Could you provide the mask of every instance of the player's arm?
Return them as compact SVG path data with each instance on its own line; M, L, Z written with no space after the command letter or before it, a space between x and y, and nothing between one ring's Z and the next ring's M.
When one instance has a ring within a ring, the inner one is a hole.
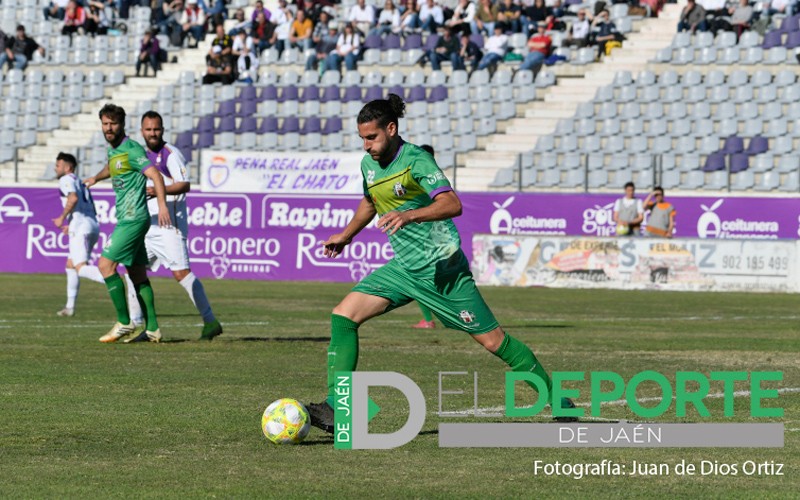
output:
M158 220L159 226L164 227L171 226L172 222L170 218L166 203L166 190L161 173L154 167L148 168L142 172L147 178L153 181L155 194L159 208Z
M454 218L461 215L462 211L462 205L458 196L454 191L448 190L435 195L433 202L429 205L418 209L403 211L392 211L387 213L378 220L377 224L383 232L390 235L394 234L403 227L411 223L431 222Z
M109 167L107 163L97 174L88 178L83 181L87 188L93 186L98 182L110 178Z
M371 200L365 196L361 201L352 219L341 233L335 234L323 243L325 256L335 258L340 254L345 246L351 242L353 238L371 222L375 216L377 212Z
M182 182L176 182L169 185L165 185L165 194L170 195L176 195L188 193L190 190L190 182L186 181ZM147 194L152 197L156 195L154 187L147 187Z
M78 197L75 192L71 192L67 195L67 199L62 213L59 217L52 219L56 227L62 229L62 231L66 232L68 228L64 226L64 222L66 218L70 215L75 208L78 202Z
M673 237L673 233L675 226L675 216L676 214L674 210L670 212L669 223L666 236L667 238L671 238Z

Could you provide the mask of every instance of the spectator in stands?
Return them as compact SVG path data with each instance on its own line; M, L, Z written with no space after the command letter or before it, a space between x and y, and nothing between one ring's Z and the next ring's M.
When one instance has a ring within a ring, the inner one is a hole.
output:
M521 24L521 17L522 11L519 5L515 4L513 0L503 0L498 7L498 21L504 23L512 33L518 33L522 31Z
M276 25L275 32L277 36L277 39L274 45L278 51L279 58L288 44L290 32L293 20L293 15L292 10L288 9L286 0L279 0L279 7L272 15L270 21Z
M664 200L664 190L658 185L647 197L644 202L644 209L650 212L645 230L647 236L672 238L675 226L675 222L676 210L672 205Z
M485 52L478 66L478 70L486 69L490 67L494 67L503 60L508 48L508 36L506 35L507 27L504 23L498 22L494 24L494 34L486 40L484 46Z
M157 72L160 68L159 59L159 51L160 49L158 40L155 34L155 28L152 30L147 30L144 35L141 43L135 67L136 71L136 77L140 76L141 67L144 66L144 76L148 76L148 66L153 69L153 76L157 77Z
M476 15L472 27L472 33L479 33L483 32L487 35L494 33L494 26L498 20L498 7L489 0L480 0L480 4L477 9Z
M438 30L436 29L444 24L444 13L441 7L435 3L435 0L425 0L425 2L420 8L419 13L414 23L413 28L420 29L434 33Z
M794 0L771 0L768 9L766 9L766 14L770 17L776 14L784 14L788 17L792 15L794 11Z
M338 37L336 49L326 57L325 68L327 69L340 70L342 60L344 60L347 71L352 71L356 70L356 64L358 59L360 47L360 39L352 23L347 23L344 28L344 32Z
M678 28L678 32L689 31L693 33L699 29L701 31L706 31L706 13L702 6L698 5L695 0L689 0L681 13Z
M460 39L459 57L460 57L465 68L468 63L471 67L470 72L473 72L477 69L483 54L480 48L471 40L470 35L467 31L462 31Z
M459 54L460 44L457 38L453 36L453 30L449 27L444 29L442 35L437 41L436 46L421 57L417 63L423 68L426 62L430 60L433 70L437 71L441 70L441 61L451 61L454 70L460 69L464 69L462 61Z
M640 236L640 227L644 217L644 210L642 200L635 198L635 186L633 182L627 182L624 186L625 196L615 201L613 212L613 220L617 227L617 235L622 236ZM621 225L624 229L620 230Z
M469 33L477 11L475 4L470 0L459 0L459 2L453 13L452 17L444 23L445 25L451 28L454 34L465 32Z
M43 7L44 19L48 21L51 17L59 20L63 20L65 15L65 11L69 0L52 0L47 7Z
M530 70L537 74L544 61L550 54L552 45L552 41L551 37L547 35L544 23L537 24L537 33L530 37L527 44L529 51L518 70Z
M174 0L170 2L164 1L162 5L160 14L156 16L154 24L159 29L160 33L168 35L173 45L179 45L183 37L182 32L181 17L182 19L184 8L184 4L183 0Z
M541 23L545 23L552 14L550 7L546 6L544 0L534 0L533 5L530 6L523 9L522 14L522 20L523 28L526 33L535 32L537 26Z
M396 8L392 0L386 0L385 4L377 20L377 26L368 34L381 36L386 33L399 33L401 26L401 18L399 9Z
M215 47L220 47L222 57L229 57L232 52L233 40L231 36L226 34L222 24L217 24L215 28L215 36L211 43L211 47L208 54L207 59L210 58Z
M263 13L266 20L271 20L271 11L265 8L262 0L255 1L255 7L251 15L251 22L255 22L257 17L259 13Z
M231 29L228 33L232 36L236 34L241 31L249 31L252 26L252 22L246 18L245 13L243 9L239 8L235 12L232 19L236 23Z
M86 10L86 21L84 25L85 32L93 36L98 35L106 35L111 26L111 20L106 9L106 5L102 2L91 0L88 5L88 10Z
M598 58L600 58L606 54L606 45L610 42L618 40L619 33L614 23L609 20L609 12L606 10L602 10L595 18L592 23L592 35L594 42L598 47Z
M211 84L219 82L226 85L233 83L234 77L233 68L231 64L230 57L222 57L222 49L218 46L214 46L207 65L207 73L202 80L202 84Z
M586 46L589 44L590 24L586 14L587 14L585 9L580 9L577 14L577 19L573 22L566 39L562 41L562 46L568 47L572 47L572 46L581 48Z
M356 5L353 5L348 16L347 21L355 26L355 28L363 34L369 33L376 23L376 15L374 7L366 4L365 0L358 0Z
M706 15L710 15L715 17L727 15L726 0L696 0L698 4L702 6L706 13Z
M311 20L307 18L304 10L299 9L296 14L296 18L292 24L289 39L291 46L305 50L309 49L313 47L313 42L311 37L313 30L313 24Z
M70 0L68 3L64 13L64 24L61 31L62 35L69 35L70 37L75 33L84 34L84 25L86 21L86 15L83 7L79 6L75 0Z
M205 28L206 18L204 12L200 9L196 0L186 0L186 5L180 23L182 27L182 33L181 42L182 44L187 35L191 35L194 40L194 46L196 47L198 43L204 39L205 35Z
M256 53L254 39L243 30L239 30L234 38L232 49L232 56L237 60L237 69L238 81L249 84L253 84L257 77L257 71L259 63Z
M326 11L322 11L319 13L318 20L314 26L311 37L312 41L312 47L316 48L323 38L327 35L328 31L328 25L331 20L330 14Z
M10 69L12 68L24 70L36 51L40 52L41 57L45 55L45 49L38 44L35 40L27 36L23 25L18 25L16 29L16 37L6 39L5 51L0 56L0 68L8 63Z
M306 65L306 70L311 70L315 69L320 61L322 61L321 71L324 72L326 69L326 62L329 55L333 54L336 50L339 36L337 24L331 20L327 25L327 33L320 36L316 43L316 48L315 53L307 58Z
M402 2L398 8L401 17L400 22L402 31L406 32L415 29L415 23L417 22L419 13L419 8L415 0L400 0Z
M227 8L225 4L225 0L198 0L200 8L202 9L205 14L207 19L210 20L214 27L224 24L225 19L227 18Z
M710 29L715 35L720 31L731 31L736 32L737 36L750 27L750 23L753 17L754 10L749 4L749 0L740 0L738 5L728 9L729 16L720 17L713 19L710 23Z
M262 11L258 13L251 30L251 34L256 44L259 55L263 50L271 48L277 41L276 25L269 20L268 20Z

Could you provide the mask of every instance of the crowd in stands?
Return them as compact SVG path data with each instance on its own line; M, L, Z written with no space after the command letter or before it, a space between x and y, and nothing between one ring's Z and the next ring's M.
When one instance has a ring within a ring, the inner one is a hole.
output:
M730 31L740 35L744 31L751 29L758 30L762 35L767 30L772 16L779 15L791 16L797 11L797 3L793 0L770 0L764 3L761 11L756 12L749 0L689 0L681 13L679 23L677 28L679 32L686 31L694 32L712 31L715 35L720 31Z

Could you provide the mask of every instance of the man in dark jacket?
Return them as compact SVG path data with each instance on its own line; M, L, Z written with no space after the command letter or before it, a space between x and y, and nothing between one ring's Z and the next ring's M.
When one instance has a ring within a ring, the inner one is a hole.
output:
M22 70L26 68L29 61L37 50L43 57L45 53L45 49L39 45L36 41L26 35L24 26L18 24L15 37L6 39L5 49L0 56L0 68L7 63L11 67Z

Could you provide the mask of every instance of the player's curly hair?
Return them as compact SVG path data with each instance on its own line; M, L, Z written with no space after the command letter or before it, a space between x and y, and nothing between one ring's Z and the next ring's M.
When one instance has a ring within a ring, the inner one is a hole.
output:
M114 120L119 123L124 124L126 116L125 110L122 107L109 103L103 106L99 112L99 117L101 120L105 116L110 118Z
M390 123L394 122L399 125L399 119L403 117L405 112L405 104L402 98L396 94L390 93L386 99L379 99L371 101L364 106L357 117L357 123L362 124L377 120L378 126L384 128Z

